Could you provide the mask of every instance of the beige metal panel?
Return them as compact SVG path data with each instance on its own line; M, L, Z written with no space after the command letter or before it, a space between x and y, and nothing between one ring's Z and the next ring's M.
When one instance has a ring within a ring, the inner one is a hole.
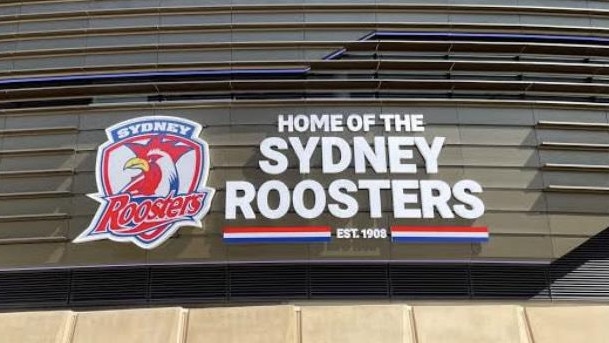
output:
M339 12L323 11L308 11L305 7L305 22L309 23L322 22L373 22L375 18L374 12L370 11L343 11ZM350 1L351 5L354 2Z
M504 24L515 24L519 23L519 16L515 14L477 14L463 14L459 13L457 14L451 14L449 20L450 22L457 23L471 23Z
M36 241L36 239L45 240L64 240L67 235L68 227L69 224L67 219L54 219L56 220L32 221L0 222L0 242L23 241L25 243L28 241Z
M222 62L231 60L231 50L227 49L219 49L217 50L204 50L198 51L194 50L190 51L175 52L169 51L158 51L158 63L181 63L205 61L215 61Z
M304 41L304 30L294 29L289 30L275 30L266 32L258 30L233 30L231 39L233 43L249 42L256 41L273 42L277 41L280 42L285 41L300 42ZM305 49L301 49L297 51L294 49L288 49L292 51L286 51L286 54L282 54L280 50L268 51L273 58L269 60L281 60L284 58L278 58L283 55L285 59L294 58L300 60L304 59ZM233 55L233 61L243 60L241 61L264 60L261 55L266 49L261 47L256 54L250 57L246 56L248 52L240 49L232 51L239 53L237 55Z
M493 146L497 145L516 146L537 146L538 143L536 138L534 129L530 127L516 127L508 126L504 127L498 126L460 126L459 129L462 144L483 145L488 145Z
M520 23L524 25L528 24L539 25L544 25L563 26L567 27L572 26L577 26L582 27L591 26L590 17L581 17L563 16L541 15L530 15L520 14Z
M270 123L262 124L257 124L233 126L211 126L204 129L201 136L210 146L219 145L227 146L234 145L259 145L264 138L272 136L285 136L285 134L279 133L278 134L276 125Z
M53 114L45 113L45 111L36 111L38 114L26 115L18 115L20 114L6 116L5 123L5 129L32 129L37 128L60 127L78 127L78 116L74 114Z
M87 171L83 171L79 170L79 166L77 164L77 172L73 178L73 182L72 191L75 196L84 194L95 193L97 192L97 189L95 177L95 172L91 170Z
M376 17L376 21L379 23L402 23L406 22L411 23L432 23L434 22L445 23L449 21L448 14L440 13L411 12L401 11L378 11Z
M179 32L175 33L171 32L159 32L158 34L159 44L167 44L190 43L202 42L213 43L227 42L231 41L231 32L213 31L209 31L201 28L200 30L187 32ZM197 20L200 16L193 16L193 20ZM166 17L162 17L161 20L165 20ZM216 17L215 15L210 17ZM211 18L205 18L209 20Z
M33 131L31 134L23 135L5 135L0 138L3 150L26 150L30 149L34 150L38 149L59 148L73 148L77 138L76 132L37 133Z
M87 45L87 40L83 37L53 38L45 39L44 37L41 39L27 39L19 40L13 50L18 52L25 51L39 50L58 49L83 48ZM2 51L10 51L8 48Z
M351 28L346 29L342 30L334 30L324 29L313 27L306 27L305 32L305 40L321 41L352 40L356 37L362 37L370 33L370 29L362 29L358 30ZM361 22L359 27L371 26L372 22Z
M302 314L302 343L340 343L344 342L355 343L375 342L396 343L415 343L410 322L410 308L403 305L344 305L342 306L306 306L301 308Z
M562 343L584 341L587 343L597 343L606 342L609 335L609 327L606 325L609 320L609 307L605 306L578 306L564 306L538 307L530 306L526 308L526 314L534 343Z
M160 18L158 15L149 15L135 16L130 16L102 17L89 17L89 29L104 28L136 27L153 27L158 26Z
M19 215L36 214L59 213L69 213L71 203L70 198L65 197L53 198L49 198L39 197L41 198L27 199L8 199L0 200L0 216L10 216Z
M0 268L23 268L35 266L38 267L53 267L61 264L64 258L66 247L66 243L39 243L37 244L12 244L2 245L0 248Z
M152 67L158 62L158 57L156 52L126 52L116 52L112 54L90 54L85 56L84 65L87 66L110 66L133 65L148 65Z
M236 244L227 245L227 260L239 262L242 261L286 261L307 260L309 257L309 244Z
M599 165L609 165L609 154L603 151L571 151L549 150L540 150L539 153L540 163L544 164L547 163L570 164Z
M477 181L482 185L483 189L490 188L506 188L529 189L541 189L544 185L542 174L539 170L531 168L526 169L510 167L500 167L496 168L490 167L464 167L461 179L469 179ZM447 169L448 167L442 168Z
M89 177L87 183L94 185L94 178L89 172L95 171L96 164L97 150L81 150L75 153L74 158L73 168L78 176L75 177L79 177L81 172L82 172ZM101 143L97 144L94 145L98 147Z
M58 56L48 57L41 56L37 58L13 58L13 66L14 70L23 72L51 68L71 68L85 66L85 56L76 56L72 55L70 56Z
M164 308L160 309L145 309L112 311L80 312L77 317L73 335L72 343L105 343L109 342L124 343L157 343L178 342L180 332L182 324L182 310L178 308Z
M185 25L210 24L214 24L227 23L231 22L231 14L229 11L223 12L212 12L188 13L190 9L185 9L183 13L174 14L169 11L165 12L161 9L160 26L162 27L166 26Z
M127 11L127 9L148 9L154 11L158 5L160 0L113 0L107 1L91 1L89 4L89 9L93 11L93 10L114 9L123 9L123 11Z
M107 136L104 130L83 130L79 131L77 138L76 149L79 150L87 150L91 151L96 152L99 146L100 145L107 140Z
M580 172L572 171L574 172L562 171L544 171L543 174L544 184L546 187L550 185L561 185L578 186L601 187L609 186L609 174L603 171L595 172Z
M125 120L141 116L148 116L153 114L153 110L146 105L142 104L141 108L129 109L116 109L94 110L84 111L78 115L78 125L80 130L103 130L112 125ZM82 132L78 133L82 135Z
M536 129L537 138L539 143L546 142L578 143L605 144L609 142L609 131L575 130L568 130ZM573 121L575 118L571 118Z
M0 327L2 327L2 342L8 342L33 343L69 343L70 334L72 327L74 313L67 311L47 311L45 312L27 312L5 313L0 314Z
M99 202L89 197L88 194L98 193L98 190L96 188L85 194L74 194L71 198L70 207L70 211L69 213L73 216L89 216L91 220L101 204ZM94 187L95 180L89 180L89 183L93 185L91 186Z
M571 122L594 123L607 123L608 121L606 112L601 110L588 110L564 109L536 107L533 111L534 111L535 122L542 121L566 121Z
M236 148L216 148L210 150L210 158L216 168L221 167L257 167L259 162L262 158L262 156L257 148L251 147L240 147ZM317 157L317 165L319 165L319 159Z
M549 225L553 234L561 235L594 235L605 229L609 226L609 222L606 215L580 214L554 213L552 214L548 214Z
M260 343L293 343L297 342L298 331L297 324L297 315L294 306L253 306L247 308L239 307L195 309L189 310L188 322L185 337L185 343L207 342L212 343L239 343L243 342Z
M552 239L552 243L554 255L554 259L558 259L564 256L570 252L574 249L583 244L591 237L558 237L554 236Z
M179 233L157 248L149 251L147 254L147 262L152 263L161 263L198 262L211 261L219 263L224 263L228 258L228 252L229 248L222 241L222 237L217 235L202 234L207 231L200 228L189 228L180 228ZM194 235L189 232L195 233Z
M88 1L79 0L75 0L67 1L48 1L40 3L41 2L31 2L33 3L23 2L20 6L20 14L44 13L46 14L68 12L75 12L87 9L89 5Z
M551 237L546 235L518 235L514 234L506 235L493 234L491 230L490 240L486 243L480 244L474 249L474 259L499 259L515 261L520 260L529 260L533 259L542 260L551 260L554 256Z
M92 218L92 214L81 215L73 214L69 219L69 226L68 237L71 241L75 238L88 227L91 222Z
M548 208L546 210L553 212L562 212L567 214L576 213L604 214L609 213L609 194L576 194L547 192L545 195Z
M214 105L201 105L195 106L191 105L167 104L168 105L155 107L154 111L154 115L162 115L177 116L195 121L201 124L203 127L217 125L226 125L231 123L230 118L231 118L229 106L221 105L222 106ZM205 138L205 130L203 130L202 137Z
M459 122L463 124L482 124L505 125L534 125L533 113L533 109L494 108L461 107L457 108L458 114Z
M414 321L416 326L417 338L418 343L439 343L443 342L464 343L486 343L490 342L501 343L528 343L527 335L522 312L519 307L512 305L492 305L468 306L414 306Z
M37 156L36 151L32 152L24 151L25 154L14 156L2 156L0 159L0 171L10 171L33 170L64 169L71 169L74 164L74 153L70 151L63 151L40 154Z
M451 164L455 164L479 166L494 166L517 167L535 167L539 166L539 158L537 149L526 147L461 147L463 158L460 160L451 160ZM443 150L449 150L447 148ZM443 152L440 156L445 153Z
M444 260L448 259L462 261L467 261L471 260L476 249L477 244L463 243L458 244L454 243L450 244L445 244L439 243L435 244L414 244L394 243L390 246L391 251L390 255L392 260L422 260L426 261L431 260Z
M167 7L192 6L210 6L223 5L227 3L223 0L161 0L159 6L162 7Z
M501 210L534 211L544 211L546 208L544 193L540 191L518 190L503 190L487 189L478 196L484 201L487 210Z
M40 175L36 176L10 179L10 182L5 179L0 182L0 193L38 192L53 191L68 191L72 188L73 179L71 175Z
M119 243L107 240L96 241L78 244L71 243L67 244L65 253L61 260L61 264L73 266L76 265L103 265L142 264L146 262L146 250L140 248L133 244L127 243ZM83 232L85 228L69 228L77 233L75 235L71 233L70 236L75 236Z
M18 33L40 32L59 30L77 30L86 28L88 25L88 20L85 18L76 18L74 19L67 19L59 21L37 20L28 21L24 20L19 21Z
M88 36L86 39L86 47L91 51L95 48L104 46L109 47L115 47L120 44L121 47L135 47L145 45L156 44L158 40L158 36L155 32L154 34L121 35L119 40L116 36L111 35L103 36Z
M525 211L521 212L486 212L483 216L474 221L473 226L488 226L491 235L498 234L524 234L547 235L553 234L556 232L550 230L550 226L548 223L548 215L544 213L532 212Z

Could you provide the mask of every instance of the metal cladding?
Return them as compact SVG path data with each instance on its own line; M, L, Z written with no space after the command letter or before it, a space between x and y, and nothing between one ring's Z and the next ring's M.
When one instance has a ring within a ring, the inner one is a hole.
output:
M551 0L523 5L501 1L440 1L414 2L378 1L282 2L161 0L65 1L4 0L0 6L0 270L55 267L180 264L184 263L241 264L264 262L303 263L371 263L548 265L567 260L568 266L547 277L564 280L588 262L605 261L606 249L597 245L609 223L609 117L609 9L604 1ZM131 152L124 150L116 165L102 170L112 178L126 170L132 178L154 167L147 144L170 145L177 151L165 160L179 166L166 172L174 183L131 184L128 178L101 192L99 146L123 140ZM153 122L155 118L179 118L201 128L191 144L178 138L180 128ZM109 137L107 129L149 117L148 127L126 125ZM289 116L316 120L301 128L283 123ZM408 127L387 127L383 116L397 115ZM194 167L208 160L208 176ZM120 230L105 224L120 222L132 230ZM178 173L186 165L197 170L185 176ZM189 177L197 181L185 186L175 181ZM171 221L186 220L178 231ZM94 218L108 219L96 228ZM151 220L166 221L161 224L138 223ZM147 201L131 195L158 197ZM183 189L200 196L190 199ZM335 119L346 126L332 128ZM153 138L160 133L177 138ZM99 230L105 239L91 238Z

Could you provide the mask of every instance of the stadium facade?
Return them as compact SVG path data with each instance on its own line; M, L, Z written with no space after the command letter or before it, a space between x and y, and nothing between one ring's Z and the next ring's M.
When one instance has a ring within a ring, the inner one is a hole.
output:
M603 1L380 1L280 2L191 0L5 1L0 6L0 308L22 308L239 302L255 300L380 299L431 299L606 300L609 289L609 232L605 232L609 210L609 121L607 115L609 75L609 4ZM144 174L161 168L154 182Z

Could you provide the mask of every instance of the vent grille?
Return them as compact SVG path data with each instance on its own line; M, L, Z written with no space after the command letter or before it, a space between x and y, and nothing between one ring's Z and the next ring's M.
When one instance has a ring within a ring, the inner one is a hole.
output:
M259 298L263 299L276 298L293 298L295 299L307 297L307 265L274 265L270 266L254 265L248 265L246 266L231 266L228 270L228 276L230 284L229 298L234 299L248 299Z
M551 288L552 296L556 298L574 300L583 300L592 298L596 300L609 300L609 234L607 230L602 232L593 238L585 242L567 255L553 263L551 270L551 275L552 281Z
M456 298L466 298L470 296L469 274L467 265L390 265L390 275L392 282L392 296L396 297L417 298L437 298L441 297Z
M311 284L310 289L312 298L325 297L387 297L389 293L388 265L364 264L348 264L346 265L312 265L310 268L310 280Z
M349 263L317 264L186 265L97 268L83 268L45 271L37 270L0 272L0 308L56 308L80 306L93 306L97 307L142 304L172 304L183 305L188 303L311 299L343 299L348 298L371 299L385 298L400 299L504 299L589 300L598 301L609 300L609 255L602 249L604 241L584 245L551 265L493 264L480 265L466 264L396 264L378 263L356 264Z
M184 301L221 300L225 298L227 290L228 284L226 276L226 267L222 266L211 266L204 268L200 266L183 266L178 268L167 266L161 267L152 267L150 271L150 300L154 302L169 302L177 300Z
M70 299L70 303L74 305L82 305L141 303L146 301L148 297L148 268L138 267L140 268L105 268L81 269L73 271L72 276Z
M32 307L43 307L47 306L52 307L61 306L67 304L70 284L70 271L66 270L58 271L14 272L0 273L0 307L5 308Z
M547 298L549 295L544 293L548 283L547 270L547 266L521 266L523 265L511 266L477 265L470 267L472 287L472 296L475 298L521 298L526 299L534 297L541 298Z

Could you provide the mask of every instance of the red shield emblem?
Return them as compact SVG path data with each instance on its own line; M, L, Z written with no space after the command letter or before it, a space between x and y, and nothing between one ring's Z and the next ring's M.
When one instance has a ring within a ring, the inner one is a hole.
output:
M107 129L108 141L99 147L97 158L96 174L98 193L88 195L102 203L90 225L74 242L82 242L103 239L108 239L121 242L131 242L145 249L152 249L165 241L179 228L186 225L201 227L201 219L209 210L214 190L205 186L209 170L209 151L207 143L199 138L201 128L199 124L184 119L173 117L154 116L138 118L119 123Z

